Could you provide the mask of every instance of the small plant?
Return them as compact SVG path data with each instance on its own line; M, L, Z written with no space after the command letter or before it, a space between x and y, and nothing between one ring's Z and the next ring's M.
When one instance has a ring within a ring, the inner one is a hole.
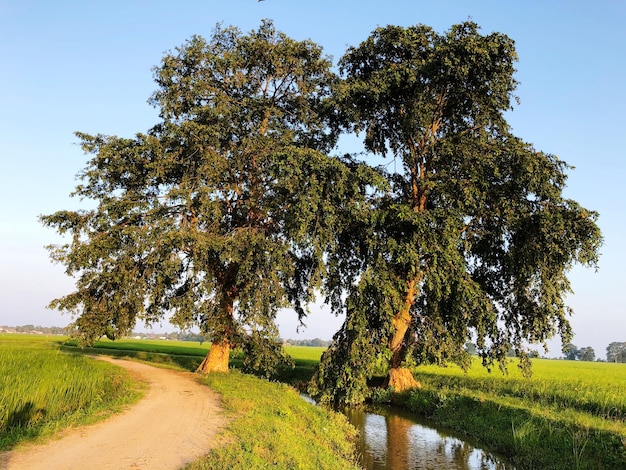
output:
M576 470L585 468L584 467L582 456L585 449L589 441L589 429L582 430L578 429L571 432L572 442L572 448Z
M533 446L538 434L537 426L530 419L516 426L514 422L511 423L514 445L516 450L521 453L533 447Z
M377 387L372 387L369 392L368 401L374 404L386 404L391 403L394 395L394 390L390 387L385 388Z

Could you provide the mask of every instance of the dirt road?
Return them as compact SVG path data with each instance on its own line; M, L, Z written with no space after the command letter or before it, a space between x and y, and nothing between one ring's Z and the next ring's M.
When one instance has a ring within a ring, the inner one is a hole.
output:
M149 384L145 397L122 413L97 424L74 429L67 432L61 438L42 445L26 445L10 452L0 453L0 468L9 470L79 470L96 470L147 469L154 470L177 469L205 454L216 444L216 435L226 422L221 409L218 395L195 381L192 374L157 368L137 362L106 359L127 369Z

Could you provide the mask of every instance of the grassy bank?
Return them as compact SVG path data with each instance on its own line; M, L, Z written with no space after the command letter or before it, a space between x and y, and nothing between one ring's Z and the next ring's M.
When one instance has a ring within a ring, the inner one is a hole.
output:
M283 469L356 469L353 448L354 431L342 414L329 412L309 404L301 398L295 389L287 385L263 380L232 370L229 374L212 374L203 378L207 385L221 394L229 414L234 418L223 437L225 442L204 459L189 467L194 470L203 469L217 470L278 468Z
M66 354L59 350L59 342L50 338L31 335L2 335L0 341L0 450L7 450L24 441L49 436L66 427L89 423L103 418L120 409L123 405L138 400L141 394L139 385L124 371L110 364L93 360L82 355Z
M305 402L294 388L284 384L259 379L234 370L228 374L214 374L204 378L207 385L220 393L231 421L221 438L223 443L216 450L190 467L194 469L250 469L272 467L286 469L344 469L359 468L354 462L353 448L354 430L342 415L321 409ZM33 385L25 388L2 386L3 390L10 390L15 403L35 402L33 396L41 396L32 409L52 410L58 396L66 396L69 402L84 409L81 413L61 415L46 410L46 420L34 419L23 422L19 428L12 425L10 435L18 437L3 447L10 448L16 441L33 438L44 431L47 435L64 426L84 422L102 411L102 405L111 408L116 403L105 399L102 394L116 395L91 371L108 371L121 378L125 374L112 364L95 361L80 354L65 354L60 351L102 354L133 358L173 367L194 370L207 352L210 345L175 341L145 340L99 341L91 348L77 349L74 340L61 343L44 337L3 335L0 340L0 376L9 382L22 375L34 378L40 375L47 386L42 392L33 390ZM297 356L297 367L283 371L285 375L297 381L299 377L308 377L324 348L293 348L290 352ZM84 389L83 379L91 380L97 393L90 396ZM68 388L84 391L76 395L68 395ZM234 357L233 364L240 362L239 357ZM48 375L56 377L56 381L49 379ZM125 393L121 387L116 392ZM0 404L5 402L0 394Z
M508 375L503 376L498 372L489 373L476 362L466 375L456 366L445 368L423 366L415 370L423 389L402 397L402 406L417 414L427 417L444 426L466 434L507 457L520 468L545 469L626 469L626 365L566 361L534 360L532 379L524 379L515 366L511 365Z

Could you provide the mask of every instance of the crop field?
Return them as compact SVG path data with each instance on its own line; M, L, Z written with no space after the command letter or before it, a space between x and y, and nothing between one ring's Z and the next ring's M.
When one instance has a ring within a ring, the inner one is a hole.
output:
M456 367L420 366L414 371L423 388L409 396L405 405L408 409L430 418L443 425L472 436L515 461L522 468L587 469L626 468L626 364L539 359L533 360L532 378L524 378L513 360L509 366L507 374L503 375L497 367L490 374L477 359L467 373Z
M184 355L204 357L210 349L211 343L207 342L202 343L186 341L166 340L138 339L123 339L112 341L105 339L95 342L94 348L99 349L106 349L126 351L137 351L177 355ZM321 355L326 348L322 347L294 346L286 346L284 350L296 360L305 362L309 361L315 364L319 361ZM71 340L66 342L67 345L76 346L76 341Z
M626 364L558 360L534 359L531 379L524 378L514 362L509 367L505 376L497 368L490 373L476 360L466 374L459 368L453 365L445 368L433 366L422 366L417 369L417 374L422 383L433 389L453 389L464 392L479 399L488 396L498 396L503 401L514 402L520 400L533 403L537 406L553 407L562 411L566 409L585 413L612 423L623 423L626 417Z
M0 450L5 450L24 440L48 435L64 427L89 422L96 416L101 418L120 407L139 398L141 392L124 371L108 363L93 360L85 356L60 352L59 343L49 338L30 335L1 335L0 340Z
M466 373L457 367L419 366L414 371L423 388L400 398L397 404L438 424L466 435L507 457L519 468L587 469L626 468L626 364L538 359L533 360L533 377L525 379L512 359L505 375L496 367L490 374L477 359ZM104 401L123 395L128 388L123 373L109 364L93 361L79 354L66 354L61 351L77 351L75 342L28 336L2 335L0 342L0 449L9 447L19 440L37 435L56 419L67 422L78 419L89 410L110 408ZM126 356L192 370L198 365L209 349L210 344L178 341L128 339L115 341L100 341L83 352ZM325 348L315 347L286 346L285 351L294 358L295 368L281 371L277 380L304 387ZM237 374L212 379L214 388L229 387L242 388L243 375ZM247 412L240 425L260 430L270 425L268 420L259 421ZM227 467L245 443L241 442L223 455L212 455ZM244 407L245 396L238 396L237 403L252 414L252 401ZM237 368L242 358L235 351L230 365ZM266 386L262 383L251 382L242 389ZM269 436L265 445L274 446Z

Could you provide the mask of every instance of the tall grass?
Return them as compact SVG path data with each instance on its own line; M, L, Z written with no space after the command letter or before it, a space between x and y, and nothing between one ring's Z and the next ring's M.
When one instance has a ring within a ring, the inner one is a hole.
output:
M125 371L111 364L94 360L82 355L68 354L59 350L59 344L48 339L25 335L1 335L0 340L0 450L5 450L24 440L50 434L61 428L75 424L88 422L111 412L123 404L138 399L140 393L136 384Z
M520 468L581 469L626 469L626 365L552 360L533 360L533 378L525 379L512 361L508 374L503 376L499 371L489 373L476 361L466 374L456 366L443 367L421 366L414 371L423 387L405 397L404 406L445 426L467 434L509 458Z
M433 366L422 366L416 369L416 374L422 383L432 389L453 389L478 398L489 396L497 396L503 400L507 399L511 402L518 400L538 406L584 413L609 422L623 423L626 419L626 364L622 364L538 359L533 361L533 376L529 379L523 378L514 361L509 365L507 374L503 375L497 370L490 373L476 360L466 374L455 365L444 368Z

